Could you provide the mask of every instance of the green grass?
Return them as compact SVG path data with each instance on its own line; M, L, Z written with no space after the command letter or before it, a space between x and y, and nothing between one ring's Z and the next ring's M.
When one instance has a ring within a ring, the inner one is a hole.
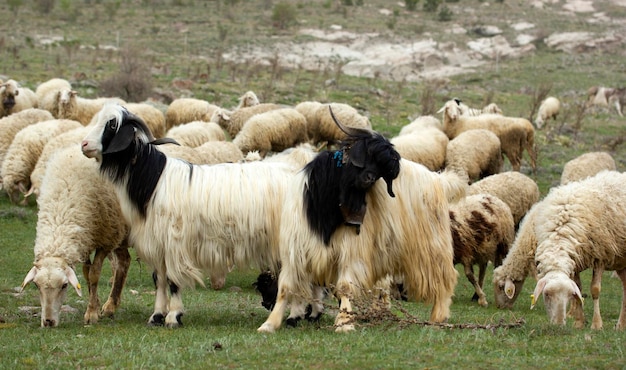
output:
M539 165L536 174L524 163L522 171L537 181L543 196L558 183L564 163L582 153L595 150L610 151L622 172L626 166L624 119L604 110L588 111L580 122L574 122L574 109L591 85L623 86L626 64L620 50L598 50L572 55L551 51L539 39L533 56L487 63L481 70L440 81L407 82L357 78L336 73L336 64L320 71L286 70L263 66L219 62L218 51L249 46L270 47L274 41L304 41L311 38L297 34L297 28L327 28L338 23L351 32L376 32L391 41L407 38L427 38L464 45L471 36L443 33L452 25L436 21L433 14L403 11L397 4L382 0L365 1L362 7L339 7L335 1L295 1L300 26L280 31L271 27L271 2L256 0L239 2L183 0L176 7L171 0L129 0L117 2L68 0L69 9L63 10L59 2L51 14L39 15L33 1L25 1L16 15L1 23L0 56L4 74L32 88L51 77L69 78L83 96L96 96L97 89L74 78L80 74L96 84L119 71L119 53L99 48L77 48L75 41L86 46L117 45L135 50L140 64L151 69L153 86L176 95L184 94L170 86L174 78L193 80L192 95L226 107L237 105L236 98L249 89L255 91L263 101L290 104L305 100L336 101L352 104L370 116L375 129L390 137L423 111L423 92L433 88L435 111L450 97L459 96L470 106L481 106L489 100L497 103L507 114L528 117L532 91L548 83L565 104L558 121L536 135ZM601 332L549 325L541 302L535 310L528 309L534 281L529 278L513 311L482 308L470 300L474 290L460 270L450 324L496 325L524 320L522 327L507 329L446 329L405 323L399 307L420 320L428 319L430 307L414 302L394 302L398 320L359 322L355 333L335 334L332 326L337 307L335 300L327 299L327 313L318 324L302 323L298 328L283 328L271 336L255 332L268 316L251 285L256 276L254 271L234 271L222 292L200 287L184 293L186 312L182 329L149 328L146 323L155 302L150 267L133 261L121 307L113 320L103 319L97 325L85 326L81 323L87 300L69 291L66 303L77 311L62 313L58 329L40 329L38 311L24 311L19 308L40 305L35 287L29 286L23 294L15 293L32 263L37 209L33 201L28 207L11 206L5 194L0 192L0 318L0 362L3 368L153 368L461 368L499 369L506 368L625 368L624 333L612 330L621 306L622 284L605 272L600 300L605 327ZM475 1L463 0L448 4L455 13L453 21L468 29L485 23L499 26L510 41L513 36L509 24L524 20L534 22L541 34L570 30L603 32L612 26L587 23L584 14L567 18L550 7L543 11L532 8L524 1L493 2L489 7ZM626 9L605 1L595 1L595 8L620 19L626 18ZM66 41L46 48L36 41L38 35L64 36ZM398 12L393 30L378 10L384 7ZM108 264L99 288L102 301L108 292ZM489 301L493 302L490 268L484 287ZM583 272L583 292L588 294L590 273ZM588 298L584 307L587 320L591 320L592 304ZM7 2L0 2L0 13L11 14ZM459 13L463 8L473 8L472 13ZM336 84L324 84L333 77Z

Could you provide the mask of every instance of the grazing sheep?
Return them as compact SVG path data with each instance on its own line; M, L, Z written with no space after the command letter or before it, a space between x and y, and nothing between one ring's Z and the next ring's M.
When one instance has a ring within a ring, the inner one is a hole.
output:
M443 114L443 121L444 131L451 140L463 132L472 129L487 129L495 133L500 140L502 151L510 161L513 170L518 171L520 170L523 151L526 150L530 157L530 164L534 171L536 167L536 155L534 149L534 129L531 123L527 120L523 118L509 117L497 114L483 114L479 116L462 116L458 103L454 100L449 100L439 112Z
M279 256L278 247L278 233L286 188L295 174L295 169L283 163L257 162L198 166L165 155L154 146L154 139L143 122L119 105L106 105L96 119L94 128L82 142L83 155L98 160L101 173L114 184L124 216L130 226L129 240L140 259L150 265L155 271L157 290L154 311L148 322L152 325L180 326L183 313L182 289L204 284L203 276L207 273L224 276L232 265L241 268L254 267L276 271ZM171 295L169 301L167 291L168 283Z
M24 128L35 123L54 119L51 113L42 109L32 108L19 112L15 113L10 116L0 118L0 168L4 160L7 151L17 133Z
M620 117L623 117L623 108L626 104L626 88L622 87L623 88L616 88L609 98L608 100L608 104L612 104L615 106L616 110Z
M553 97L547 97L541 104L539 108L535 122L535 124L538 129L542 129L549 119L554 119L555 121L559 113L561 104L557 98Z
M348 104L338 103L331 103L329 104L323 104L318 107L316 111L316 115L314 120L307 119L307 131L309 139L313 144L327 143L332 145L344 139L346 134L339 129L329 111L330 106L334 115L344 126L358 128L364 128L371 129L371 124L368 118L362 115L354 108Z
M54 118L58 118L58 94L64 90L72 90L72 87L69 81L59 78L53 78L38 85L35 90L35 94L37 98L39 108L46 110L52 114Z
M538 186L533 179L517 171L508 171L488 176L470 185L468 195L484 193L493 195L504 201L509 207L513 216L515 227L517 229L521 220L532 206L539 200L540 194Z
M398 135L399 136L405 135L420 130L433 127L438 129L442 131L443 127L441 121L435 117L431 115L424 116L420 116L413 120L408 124L402 127Z
M307 125L305 117L292 107L272 110L252 116L245 124L232 142L240 148L244 155L252 151L257 151L262 158L269 152L279 152L296 145L307 141Z
M100 111L107 101L115 101L121 104L125 104L124 100L117 98L102 98L92 99L79 97L77 91L65 89L58 92L56 103L58 106L58 112L55 118L74 120L79 122L85 126L89 124L98 111Z
M252 91L248 91L245 93L238 99L239 103L237 107L234 109L237 109L249 107L254 106L260 104L260 102L256 94Z
M494 103L490 103L481 109L477 108L471 108L463 103L460 99L454 99L458 104L461 111L461 115L466 116L478 116L484 114L497 114L502 115L503 113L501 109Z
M74 269L78 263L83 263L83 274L89 288L89 301L84 317L84 324L95 324L101 315L112 316L118 307L130 263L127 240L128 229L123 218L118 200L112 186L100 177L97 164L81 155L78 144L58 152L51 158L38 201L38 215L34 253L34 266L27 274L22 284L23 289L29 282L34 282L38 289L42 308L41 319L41 327L56 327L59 323L60 309L66 297L67 287L71 285L80 297L81 289ZM112 253L116 256L113 266L113 285L109 296L101 310L97 291L101 269L105 257ZM95 252L92 262L89 256Z
M214 112L219 109L219 106L211 104L208 102L200 99L190 98L179 98L170 103L165 113L166 129L167 130L179 125L195 121L210 121Z
M41 154L46 143L52 138L62 133L82 126L79 122L71 120L60 119L41 122L27 126L15 135L14 139L8 149L4 160L0 169L0 175L2 178L3 188L7 193L13 203L18 203L20 194L26 194L31 187L30 176Z
M608 100L615 90L614 88L603 87L599 86L593 86L587 91L588 97L588 103L595 106L606 107L608 106Z
M0 117L2 117L31 108L37 108L38 104L37 97L33 91L27 88L19 86L15 80L10 79L7 81L0 84Z
M135 115L139 116L146 124L149 128L156 139L161 138L165 136L166 128L165 115L157 108L149 104L145 103L127 103L123 105L129 110L129 111Z
M216 123L228 133L231 139L235 138L244 125L252 116L272 110L280 109L286 107L277 104L269 103L263 103L252 106L238 109L231 112L222 108L215 111L211 117L210 121Z
M409 134L399 135L390 140L402 158L410 160L414 162L423 164L432 171L438 171L444 168L446 157L446 150L449 140L445 133L437 128L431 127L413 131Z
M278 293L276 303L268 318L257 331L271 333L280 328L287 305L291 304L290 320L304 316L304 302L313 302L312 285L331 286L340 303L340 309L335 321L336 332L353 331L350 315L352 310L350 300L389 275L401 275L404 279L404 285L413 298L433 304L430 321L443 322L449 317L449 308L457 278L453 263L453 253L448 210L448 200L464 195L466 184L454 174L446 172L440 174L430 171L422 165L401 159L389 141L369 129L343 127L347 134L340 150L320 152L292 181L283 208L280 237L281 268L278 280Z
M224 141L226 137L222 128L213 122L199 121L194 121L186 123L180 124L173 127L166 132L165 136L174 140L182 146L197 147L211 141Z
M453 139L447 144L445 160L445 167L453 170L457 172L466 174L471 183L491 175L502 172L503 162L500 141L496 135L489 130L481 129L472 129L461 133Z
M623 205L626 204L626 175L615 171L603 171L595 176L552 189L543 201L536 219L535 230L538 244L535 257L538 279L533 296L538 301L542 296L550 322L554 324L565 325L567 304L572 300L580 307L574 311L574 327L583 328L585 324L584 312L581 308L583 299L578 284L571 278L577 273L592 268L591 294L594 308L591 329L602 329L603 323L600 313L599 298L601 287L601 278L604 270L616 271L622 282L624 294L626 291L626 210ZM620 330L626 329L626 295L623 294L621 311L615 329Z
M616 171L616 163L612 156L606 152L588 152L590 153L585 153L569 161L564 165L561 177L560 184L564 185L574 181L578 181L595 175L604 170Z
M509 207L501 200L494 196L486 194L470 195L450 206L449 211L454 251L454 264L462 263L467 278L474 287L475 293L472 300L477 300L480 306L487 307L488 303L484 292L482 288L488 263L492 262L495 267L500 266L507 254L515 236L514 222ZM478 280L474 274L474 265L478 265L479 269Z

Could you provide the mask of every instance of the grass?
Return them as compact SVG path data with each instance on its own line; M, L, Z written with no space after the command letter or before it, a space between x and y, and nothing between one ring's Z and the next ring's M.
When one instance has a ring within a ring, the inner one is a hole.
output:
M539 39L533 56L487 63L478 71L439 81L412 82L357 78L337 73L342 60L318 71L289 70L273 65L238 64L220 59L220 51L243 50L253 46L270 47L274 41L306 41L310 37L297 34L297 28L327 28L338 23L351 32L376 32L391 42L407 38L428 38L462 45L472 36L444 33L450 24L436 21L434 14L404 11L398 4L380 0L365 1L363 6L345 7L334 1L295 1L299 26L280 30L272 28L272 1L112 0L93 1L61 0L50 14L39 14L32 2L26 1L8 21L1 23L0 56L5 74L31 88L52 77L69 78L83 96L96 96L98 83L119 72L120 53L103 47L110 44L137 53L135 63L151 71L152 85L177 97L187 94L227 107L236 105L236 98L249 89L257 92L263 101L292 104L308 99L345 102L368 114L375 128L390 138L415 116L433 112L452 96L460 96L471 107L494 101L508 114L528 117L533 90L550 83L552 94L562 98L564 109L558 120L536 134L539 167L535 174L525 165L521 170L537 181L543 196L558 183L564 162L587 151L606 150L614 156L621 172L626 166L623 119L605 110L587 111L579 122L574 112L588 87L595 85L623 86L626 64L620 51L602 49L571 55L547 49ZM355 332L345 335L335 334L332 327L337 302L327 299L327 313L318 324L302 323L296 328L283 328L271 336L255 332L268 316L251 285L256 276L255 271L236 271L228 276L226 287L221 292L201 287L185 293L184 327L177 330L146 327L155 300L149 267L136 261L132 263L121 307L114 320L103 319L96 325L82 325L86 300L69 291L66 304L76 310L62 313L60 327L50 330L40 329L37 309L20 309L39 305L36 289L30 285L22 295L15 292L32 264L37 209L34 203L26 207L12 206L4 193L0 195L0 315L6 322L0 323L1 367L49 369L72 368L393 368L625 368L624 334L611 329L619 314L622 293L620 281L604 274L601 301L605 330L597 331L549 326L541 302L535 310L528 309L534 282L529 278L513 311L479 307L469 300L474 292L460 269L450 324L493 325L494 329L445 329L411 323L414 318L423 320L429 317L429 307L415 302L394 302L395 320L360 321ZM602 32L611 28L606 24L588 24L585 14L567 17L556 11L531 9L524 1L495 2L489 6L468 0L448 4L455 14L452 21L469 30L484 23L498 25L511 41L510 23L531 19L541 34L570 30ZM626 10L607 1L595 1L595 8L617 18L626 18ZM173 89L173 79L187 79L194 83L190 92ZM377 10L385 7L395 12L393 27ZM100 290L102 300L107 292L110 271L105 268ZM40 36L60 36L62 40L45 47L39 42ZM496 328L501 323L512 323L523 318L524 324L517 328ZM493 302L490 268L485 289L489 302ZM583 272L583 292L588 293L590 273ZM584 313L590 321L593 307L588 298ZM0 3L0 13L11 14L6 2ZM425 98L429 91L434 95L431 104Z

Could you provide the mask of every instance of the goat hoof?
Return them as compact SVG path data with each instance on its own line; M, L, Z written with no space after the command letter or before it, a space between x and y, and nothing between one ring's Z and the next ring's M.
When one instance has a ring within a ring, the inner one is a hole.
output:
M312 322L319 322L323 314L323 313L320 312L315 316L310 315L306 316L307 321Z
M165 322L165 317L164 315L160 313L155 313L157 314L153 314L149 320L148 323L149 326L163 326Z
M295 317L293 318L287 318L286 323L287 326L292 327L297 327L298 323L301 319L300 317Z

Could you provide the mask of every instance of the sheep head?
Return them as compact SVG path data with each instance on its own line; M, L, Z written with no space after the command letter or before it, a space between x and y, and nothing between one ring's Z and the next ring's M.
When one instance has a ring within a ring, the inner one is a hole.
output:
M567 306L571 299L578 299L582 307L583 298L579 288L575 282L566 274L562 272L550 272L538 281L533 294L533 300L531 307L532 309L542 295L543 296L545 308L548 315L549 319L552 324L565 325Z
M522 289L525 280L515 280L508 276L503 276L501 267L497 267L494 271L493 275L494 291L494 300L497 308L504 309L511 309Z
M39 260L27 274L22 284L22 289L31 282L35 284L39 291L40 301L42 309L41 316L41 327L56 327L59 323L59 316L62 305L65 300L68 286L72 285L78 295L82 297L81 288L76 275L72 267L68 265L66 261L61 258L55 257L47 257Z
M2 105L5 110L9 111L15 106L16 102L15 97L19 95L19 88L17 82L13 80L9 80L1 85L0 86L0 96L2 96Z

